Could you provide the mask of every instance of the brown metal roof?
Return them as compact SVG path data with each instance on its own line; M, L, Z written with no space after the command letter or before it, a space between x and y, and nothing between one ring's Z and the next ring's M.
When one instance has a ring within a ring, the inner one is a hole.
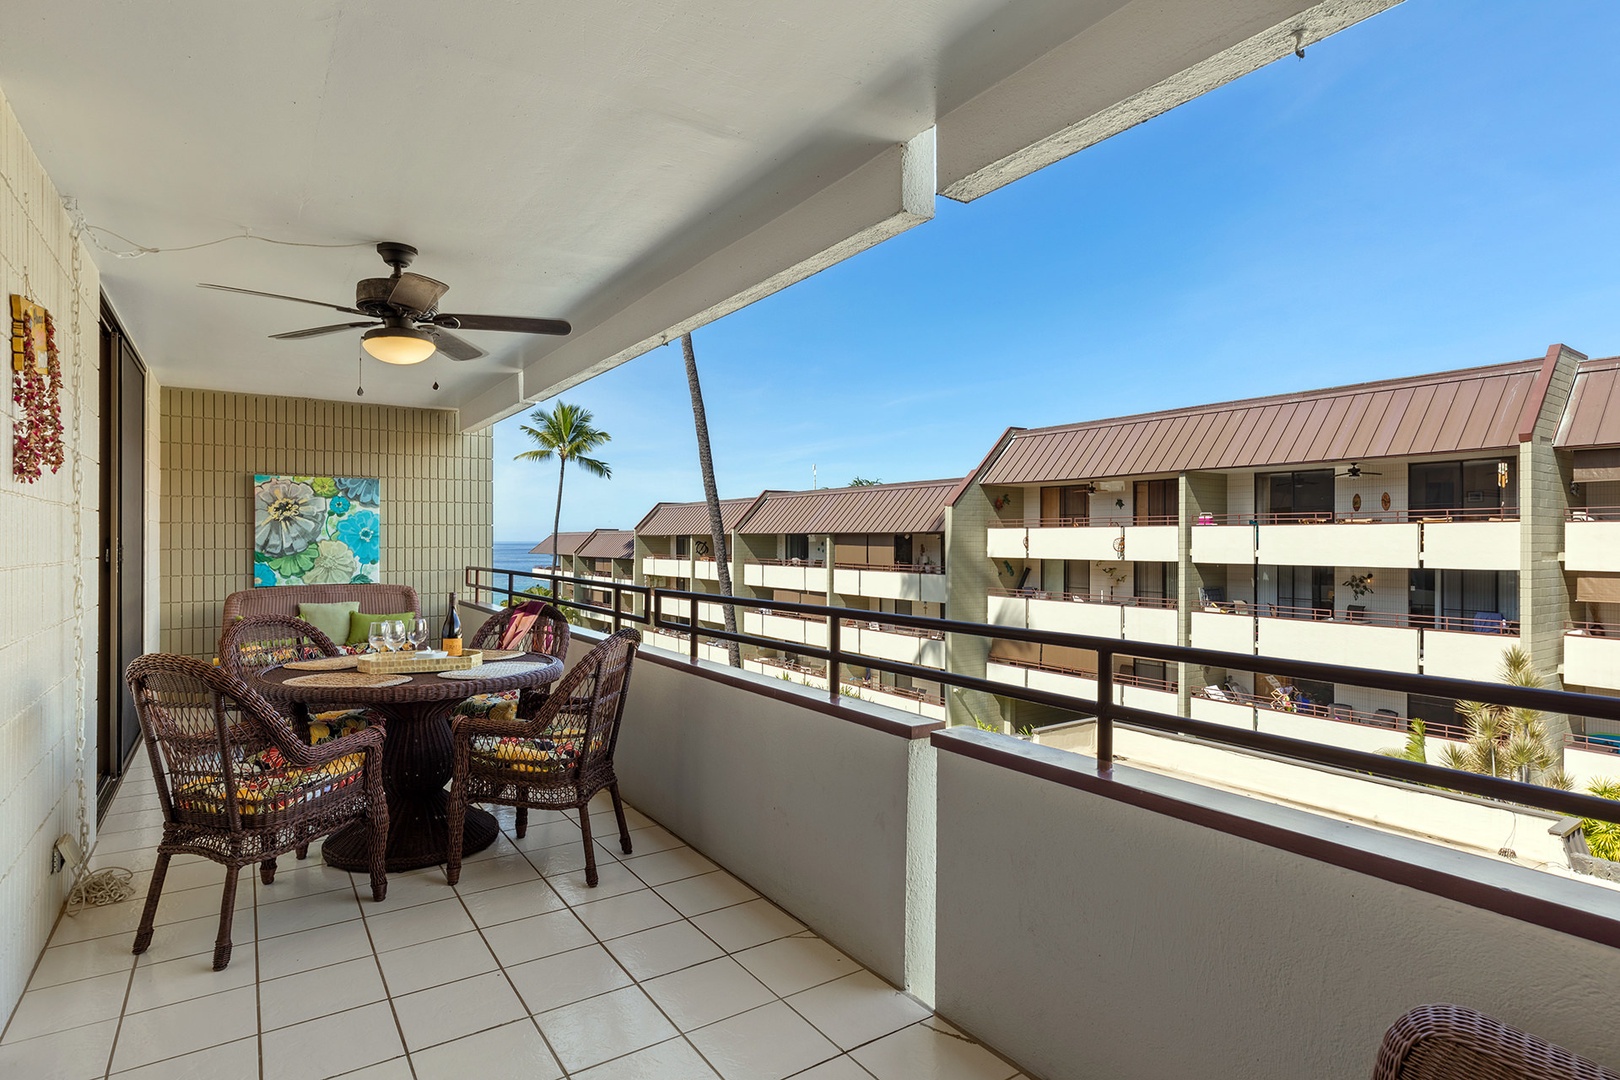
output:
M634 545L634 533L627 530L598 529L588 535L579 545L573 554L587 558L627 559L632 557Z
M1544 361L1533 360L1011 433L1005 448L976 478L980 484L1013 484L1292 464L1363 461L1380 458L1507 448L1519 443L1518 426ZM1604 429L1620 444L1619 412ZM1615 372L1608 371L1604 394L1614 393Z
M1562 419L1555 441L1557 448L1574 449L1620 446L1620 356L1582 363L1577 371L1568 405Z
M739 532L754 534L827 534L943 532L943 511L960 478L938 480L815 490L804 492L767 492L758 508L737 527Z
M711 527L706 501L682 503L659 502L633 530L635 534L651 536L710 535ZM726 532L731 532L742 517L762 496L721 500L720 505L723 525Z
M557 552L559 556L578 554L577 549L591 534L587 532L561 532L556 534L558 543ZM530 554L552 554L552 537L548 536L531 550Z

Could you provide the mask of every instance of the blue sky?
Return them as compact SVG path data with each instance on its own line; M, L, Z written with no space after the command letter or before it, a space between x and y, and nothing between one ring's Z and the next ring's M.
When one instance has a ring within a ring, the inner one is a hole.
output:
M958 476L975 466L1008 425L1031 427L1539 356L1556 340L1595 357L1620 352L1620 145L1612 55L1620 36L1620 6L1609 0L1411 0L1395 9L1092 148L966 206L939 199L936 219L699 331L695 337L722 497L786 488L844 485L855 475L892 481ZM614 469L609 482L570 472L563 508L563 528L630 527L657 501L703 497L681 357L670 345L564 394L616 437L603 453ZM551 531L556 468L511 461L525 446L517 416L496 426L496 539L535 542Z

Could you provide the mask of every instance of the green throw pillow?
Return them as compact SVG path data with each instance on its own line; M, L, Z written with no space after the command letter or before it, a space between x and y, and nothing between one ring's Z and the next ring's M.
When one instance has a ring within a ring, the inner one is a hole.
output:
M417 616L415 612L407 612L391 614L374 614L355 611L349 615L348 635L346 643L352 645L367 644L370 626L375 622L385 620L399 620L405 623L409 630Z
M350 619L352 614L358 611L359 601L344 601L325 603L302 603L298 605L298 617L316 627L335 643L344 643L350 631Z

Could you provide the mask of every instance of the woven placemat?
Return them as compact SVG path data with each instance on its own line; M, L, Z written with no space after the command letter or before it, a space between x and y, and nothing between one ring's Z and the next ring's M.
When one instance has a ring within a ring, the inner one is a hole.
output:
M486 664L470 669L438 672L438 678L473 680L504 677L525 674L544 665L537 663L527 663L512 661L501 661Z
M312 671L336 671L354 668L359 657L353 655L344 655L317 659L289 662L285 666L290 669Z
M483 654L486 664L492 661L504 661L527 655L524 650L498 649L483 649Z
M411 681L409 676L401 675L365 674L358 672L341 671L303 676L287 679L284 685L336 688L379 688L397 685Z

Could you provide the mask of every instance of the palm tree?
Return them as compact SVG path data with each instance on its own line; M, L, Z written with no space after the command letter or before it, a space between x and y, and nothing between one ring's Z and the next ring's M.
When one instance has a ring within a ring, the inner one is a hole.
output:
M611 441L611 435L594 427L592 414L589 410L559 401L553 409L538 408L528 417L534 426L522 425L520 430L535 444L535 448L515 455L514 460L545 462L555 458L559 463L559 483L554 521L551 569L554 583L559 568L558 535L565 469L571 460L588 473L604 479L611 478L611 468L607 463L587 455Z
M706 417L691 334L682 335L682 347L694 418L702 478L704 487L721 596L733 596L723 518L720 508ZM735 606L726 603L723 607L725 629L730 635L737 632ZM736 641L727 641L728 659L732 667L741 668L740 648ZM697 626L690 628L696 634Z
M1541 711L1472 701L1458 701L1456 711L1463 717L1469 736L1462 746L1447 746L1442 763L1454 769L1567 789L1572 784L1562 769L1557 750L1548 735ZM1505 649L1499 677L1510 686L1540 688L1544 683L1529 654L1518 645Z

